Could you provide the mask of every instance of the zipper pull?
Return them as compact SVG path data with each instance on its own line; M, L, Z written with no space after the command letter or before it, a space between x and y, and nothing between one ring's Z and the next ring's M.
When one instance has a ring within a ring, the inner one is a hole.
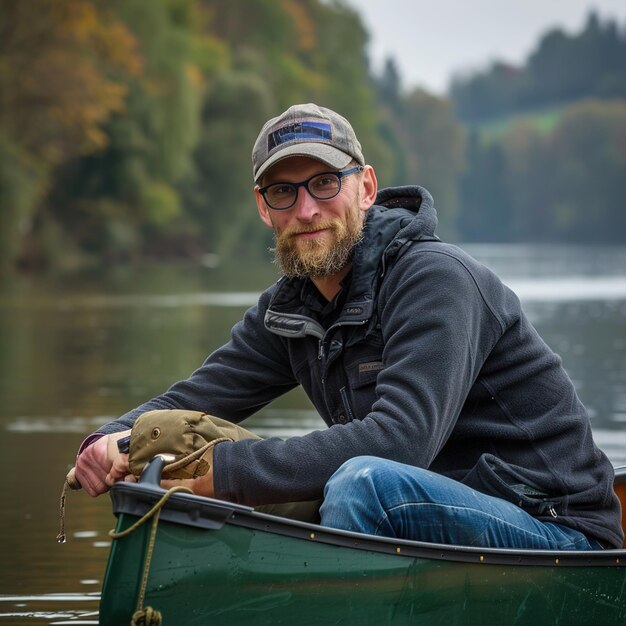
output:
M324 356L324 350L323 339L320 339L319 342L318 356L318 360L322 360Z
M340 395L344 408L345 414L346 412L347 421L354 421L354 416L349 399L347 390L345 386L340 389Z
M548 508L548 510L551 516L555 519L558 517L557 513L552 505L551 504Z

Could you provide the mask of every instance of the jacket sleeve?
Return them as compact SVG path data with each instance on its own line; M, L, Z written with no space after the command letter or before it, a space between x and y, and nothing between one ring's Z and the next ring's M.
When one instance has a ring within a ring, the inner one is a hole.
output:
M269 289L261 296L258 304L247 311L243 319L233 327L229 342L212 353L201 366L186 379L173 384L165 393L154 398L98 429L98 433L106 434L131 428L136 418L145 411L160 409L183 409L201 411L234 422L240 422L275 398L297 385L290 367L283 340L265 330L263 320L271 294Z
M342 463L355 456L372 455L428 468L449 437L469 392L488 354L503 332L503 323L488 304L473 272L458 257L434 250L420 251L415 246L399 259L383 281L379 296L379 314L384 343L383 356L384 366L377 378L376 399L369 414L363 419L282 441L274 439L256 442L223 443L216 447L214 476L217 497L253 505L264 502L279 502L320 497L327 480ZM504 297L516 298L492 275L496 291L500 289Z

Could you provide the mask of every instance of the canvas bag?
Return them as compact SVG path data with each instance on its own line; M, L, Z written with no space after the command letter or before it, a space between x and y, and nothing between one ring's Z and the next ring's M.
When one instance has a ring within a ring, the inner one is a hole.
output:
M129 464L132 474L139 478L144 467L151 459L160 454L168 455L168 460L163 469L162 479L188 479L204 475L209 471L212 461L214 446L223 441L239 441L245 439L262 439L258 435L226 420L197 411L171 409L147 411L137 418L131 430L129 453ZM256 511L308 522L318 522L321 500L312 501L263 505L254 507Z

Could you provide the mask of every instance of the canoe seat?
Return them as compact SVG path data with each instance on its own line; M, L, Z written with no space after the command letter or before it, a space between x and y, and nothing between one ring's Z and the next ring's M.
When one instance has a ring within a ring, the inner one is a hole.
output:
M621 520L625 535L626 537L626 466L622 466L615 469L615 478L614 489L621 503L622 514ZM626 548L626 541L625 539L624 547Z

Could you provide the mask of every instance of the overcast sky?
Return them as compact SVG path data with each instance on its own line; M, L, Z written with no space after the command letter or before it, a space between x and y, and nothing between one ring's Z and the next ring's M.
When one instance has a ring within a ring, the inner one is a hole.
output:
M393 55L398 65L404 87L409 88L419 85L434 93L443 94L446 90L453 72L483 68L496 59L520 65L535 47L541 35L550 28L559 27L570 33L577 33L583 28L590 10L595 9L603 21L610 17L616 19L622 30L626 30L626 0L347 0L359 12L371 37L369 52L373 68L378 71L385 56Z

